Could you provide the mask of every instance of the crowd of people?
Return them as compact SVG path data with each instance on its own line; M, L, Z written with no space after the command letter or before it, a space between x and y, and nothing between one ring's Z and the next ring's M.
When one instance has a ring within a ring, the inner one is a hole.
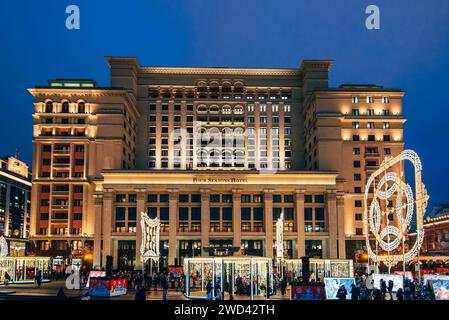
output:
M403 288L398 288L394 295L394 284L392 280L386 281L384 279L380 279L380 283L378 288L375 287L373 278L374 270L369 274L355 275L355 284L352 284L349 293L352 300L432 300L432 291L426 286L416 281L405 278L403 285ZM337 292L337 298L340 300L346 300L348 295L346 288L342 284Z

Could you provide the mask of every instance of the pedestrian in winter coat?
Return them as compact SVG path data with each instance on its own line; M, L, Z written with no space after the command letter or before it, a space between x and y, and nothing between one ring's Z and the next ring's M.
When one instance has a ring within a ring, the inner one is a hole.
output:
M360 296L360 291L358 287L353 284L351 286L351 292L350 290L351 296L351 300L359 300Z
M346 300L347 292L346 287L345 289L344 285L341 285L337 292L337 298L340 300Z

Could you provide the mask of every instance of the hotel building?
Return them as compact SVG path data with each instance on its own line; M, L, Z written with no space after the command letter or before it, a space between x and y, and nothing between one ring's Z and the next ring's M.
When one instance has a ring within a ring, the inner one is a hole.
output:
M30 234L31 186L31 172L28 171L28 166L23 162L10 156L0 159L0 236L3 236L6 241L9 256L25 256L26 245L29 239ZM7 252L2 251L2 255Z
M105 266L107 256L113 256L114 267L141 266L139 247L141 242L140 213L145 212L161 220L161 252L163 265L180 264L186 256L239 255L275 256L276 236L273 226L282 211L285 217L285 257L351 258L364 242L362 215L364 185L368 176L376 170L385 156L395 156L403 150L402 90L372 85L344 85L329 88L328 75L333 62L325 60L306 60L296 69L178 68L141 66L135 58L109 57L110 87L99 87L93 80L53 79L47 85L28 89L34 98L33 174L31 236L42 256L60 250L75 258L88 243L92 248L93 266Z

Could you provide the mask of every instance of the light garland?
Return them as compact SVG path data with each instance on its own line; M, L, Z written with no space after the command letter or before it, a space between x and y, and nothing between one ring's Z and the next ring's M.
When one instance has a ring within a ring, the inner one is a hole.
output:
M157 262L160 256L159 245L160 223L159 218L150 219L146 212L141 212L141 218L142 240L140 250L141 255L144 263L151 259L155 262Z
M368 179L365 189L364 199L365 203L364 210L364 226L366 238L366 244L369 258L375 262L384 261L390 264L401 261L407 262L413 259L417 255L424 240L424 236L423 217L427 206L428 198L427 192L425 186L422 182L422 165L419 157L413 150L404 150L398 156L384 160L379 168ZM415 181L415 196L413 193L411 186L401 179L395 172L386 170L391 170L393 166L402 161L409 161L414 165ZM389 254L397 248L408 234L415 210L416 214L417 228L416 233L417 237L415 242L410 250L401 255ZM386 210L382 212L379 200L387 201L396 194L396 204L394 208ZM373 235L378 246L383 250L389 253L387 256L381 256L374 252L369 241L371 235ZM398 226L392 225L388 225L388 217L390 213L395 213L398 222ZM369 207L368 206L369 191L372 185L374 188L374 196ZM387 225L381 231L382 219L386 215ZM374 184L375 179L382 174L384 174L377 185ZM405 197L405 203L402 202Z

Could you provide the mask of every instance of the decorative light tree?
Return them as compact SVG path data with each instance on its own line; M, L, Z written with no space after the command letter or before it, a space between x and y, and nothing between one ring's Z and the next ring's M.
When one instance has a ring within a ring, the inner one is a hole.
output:
M419 253L424 237L423 218L428 202L428 196L425 186L422 181L422 166L419 156L413 150L404 150L398 156L386 158L378 169L369 178L365 187L364 202L364 227L368 256L376 265L381 261L386 263L390 269L393 263L402 262L405 272L405 263L413 259L418 255L418 267L419 265ZM404 168L405 161L411 162L414 169L414 184L415 192L412 191L412 187L405 181ZM406 253L405 241L410 231L411 223L415 215L416 219L416 238L414 243ZM376 247L374 252L371 246L370 239L374 236ZM395 215L397 223L390 224L390 214ZM394 253L402 243L402 254ZM380 255L378 251L379 246L386 254ZM395 200L395 205L390 205L390 199ZM370 189L373 195L370 201Z
M159 248L160 222L158 218L150 219L146 212L141 212L141 218L142 240L140 250L141 256L143 260L144 266L149 259L150 261L150 271L152 271L152 263L159 263L160 252Z

